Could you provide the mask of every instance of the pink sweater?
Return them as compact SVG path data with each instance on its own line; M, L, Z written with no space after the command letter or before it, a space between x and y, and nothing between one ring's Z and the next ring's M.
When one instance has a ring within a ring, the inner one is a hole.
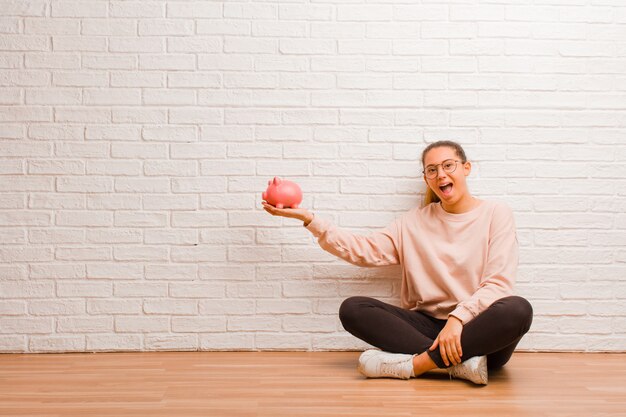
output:
M350 233L317 216L305 227L318 239L319 245L328 252L354 265L371 267L395 264L400 264L402 268L401 307L421 311L435 318L447 320L450 315L454 315L466 324L500 298L512 295L518 264L518 243L513 212L504 202L482 200L478 206L468 212L457 214L447 213L439 203L432 203L423 208L414 208L398 217L385 228L365 236Z

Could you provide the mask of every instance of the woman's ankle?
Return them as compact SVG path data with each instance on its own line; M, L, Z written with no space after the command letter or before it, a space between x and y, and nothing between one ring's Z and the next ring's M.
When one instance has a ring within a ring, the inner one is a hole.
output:
M415 376L418 376L430 370L438 368L438 367L430 357L426 351L421 354L414 356L413 360L413 364L414 372Z

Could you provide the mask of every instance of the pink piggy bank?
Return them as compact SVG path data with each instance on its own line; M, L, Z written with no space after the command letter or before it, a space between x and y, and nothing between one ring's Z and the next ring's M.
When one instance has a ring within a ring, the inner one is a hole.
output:
M298 207L302 200L302 193L300 188L296 183L276 177L274 177L272 181L268 181L268 188L262 195L263 199L267 201L270 204L280 209L287 207L294 208L298 208Z

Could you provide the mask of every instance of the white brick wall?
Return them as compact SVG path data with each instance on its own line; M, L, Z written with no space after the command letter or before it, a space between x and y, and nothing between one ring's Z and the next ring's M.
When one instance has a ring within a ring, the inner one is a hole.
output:
M298 220L270 217L260 206L262 190L275 174L301 183L306 207L356 233L367 233L422 201L419 154L428 142L450 138L463 144L475 167L469 185L477 197L506 200L515 210L522 252L517 292L530 300L535 309L534 325L518 347L523 350L626 351L626 61L626 4L615 0L506 0L378 1L196 1L178 0L114 1L0 0L0 352L155 350L353 349L367 346L344 331L336 314L343 298L365 294L398 303L399 268L360 269L324 253Z

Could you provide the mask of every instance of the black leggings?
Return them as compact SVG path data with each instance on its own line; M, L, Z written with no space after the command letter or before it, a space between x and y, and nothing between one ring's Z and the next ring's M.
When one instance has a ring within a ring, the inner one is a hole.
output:
M369 297L356 296L345 299L338 313L344 329L358 338L384 351L395 353L415 354L427 351L430 357L439 368L447 368L442 359L439 345L432 351L428 351L448 320L434 318L422 312L405 309ZM509 296L497 300L484 311L465 325L461 333L462 361L475 356L487 355L488 370L502 367L511 357L515 348L523 336L531 327L533 312L531 304L524 298L517 296Z

